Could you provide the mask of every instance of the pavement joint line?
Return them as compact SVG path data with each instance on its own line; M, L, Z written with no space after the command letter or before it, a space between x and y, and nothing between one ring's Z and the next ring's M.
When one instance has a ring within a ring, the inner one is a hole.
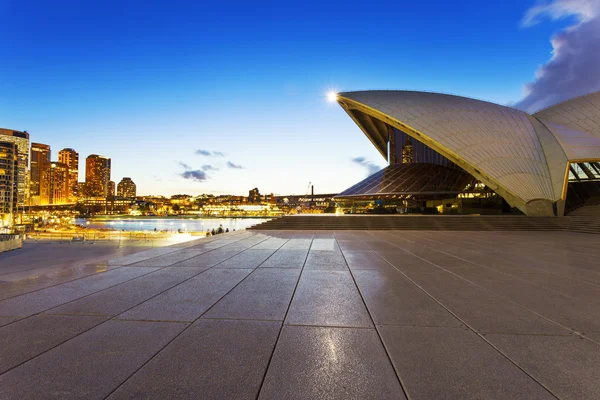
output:
M556 276L574 281L583 283L589 285L596 286L600 286L600 284L583 280L578 278L560 274L561 273L549 271L540 267L530 266L529 268L533 269L542 273L548 274ZM438 243L446 244L442 242L424 237L421 238ZM519 266L512 261L508 261L509 264L513 266ZM478 265L472 261L466 260L464 261ZM455 255L452 255L453 257L463 259ZM416 233L415 235L419 237ZM488 266L484 268L489 268ZM513 275L507 274L511 276Z
M285 322L288 316L289 311L294 300L295 295L300 281L313 243L315 238L315 234L313 232L307 253L299 274L293 291L291 296L282 322L278 333L272 350L270 355L259 386L255 399L258 400L262 391L266 377L270 368L272 361L280 339L283 328L286 324Z
M306 324L284 324L284 326L289 327L308 327L312 328L343 329L356 329L369 330L373 331L376 329L373 327L358 326L340 325L326 325Z
M215 250L221 249L233 244L237 243L243 240L248 237L241 237L243 238L222 245L218 247L210 249L204 249L207 250L200 253L185 259L181 260L169 265L161 266L162 267L169 267L191 259L205 254ZM171 252L164 254L144 260L131 264L126 266L136 266L137 264L141 264L149 261L163 256L167 256L176 253L174 252ZM191 246L186 248L178 248L177 250L181 251L186 249L190 249L192 247L197 247L195 246ZM217 238L209 242L207 243L211 243L217 241ZM140 267L144 267L142 264Z
M432 251L440 253L476 266L497 273L513 278L516 280L535 286L542 289L547 290L576 301L580 301L581 299L565 294L556 290L527 280L516 275L511 274L494 268L483 265L478 263L447 252L427 245L423 246L432 250ZM554 275L562 278L571 279L570 277L560 275L534 267L530 268L536 269L543 273L550 275ZM595 284L583 281L579 281L581 282L589 284L593 286L600 286ZM514 265L511 261L510 264L514 266ZM426 238L422 239L430 240Z
M80 277L70 280L58 283L48 286L32 290L31 291L18 294L0 300L0 305L3 301L24 295L32 293L57 286L67 283L73 282L82 279L107 272L119 269L124 267L126 266L115 266L111 268L104 271L96 272L89 275L84 276Z
M242 279L228 291L224 294L194 320L190 322L186 322L188 326L186 327L152 355L138 368L128 376L112 390L103 398L106 399L114 393L125 383L141 370L159 354L191 327L195 323L203 317L209 310L243 282L247 277L251 275L252 271ZM271 238L267 236L267 238L255 244L248 248L241 251L230 258L231 258ZM204 272L214 268L217 264L205 270ZM252 233L247 238L257 235L258 234ZM278 250L275 250L274 254ZM149 320L144 322L150 322ZM258 268L257 266L254 270Z
M53 287L58 286L62 284L72 282L92 276L111 271L125 267L133 266L133 264L128 264L126 265L113 265L115 266L108 265L105 266L109 268L107 270L94 273L73 279L36 289L26 292L14 295L0 300L0 305L2 301L7 300L12 298L42 290ZM96 265L98 263L90 263L82 266L73 268L73 269ZM242 238L228 244L231 244L244 239ZM210 240L211 241L208 243L218 240L217 238ZM164 268L162 267L151 267L154 268ZM108 260L104 260L107 262L112 260ZM138 253L131 253L132 255ZM215 248L210 250L216 250ZM221 246L220 248L225 246ZM180 248L177 249L181 250Z
M535 382L539 384L543 388L551 395L559 400L559 397L548 388L529 373L522 367L492 343L483 335L463 320L457 314L453 312L440 301L431 294L407 275L392 264L376 251L377 255L394 268L402 275L427 295L434 301L442 307L459 321L467 327L467 328L484 341L491 347ZM434 264L417 256L420 259L434 265ZM403 250L410 254L407 250Z
M65 340L13 367L1 374L0 376L21 365L40 356L45 353L77 337L102 324L109 321L119 321L118 316L143 303L150 300L179 285L213 268L210 267L170 287L165 289L159 293L134 305L118 314L112 316L96 315L91 316L107 317L104 321L92 326L76 335ZM147 267L150 268L157 268L156 270L140 276L99 291L90 294L71 301L76 301L83 298L117 286L148 275L168 267ZM44 315L53 316L62 314L44 314L48 311L71 302L67 302L39 313L16 320L0 327L0 331L4 327L37 315ZM131 321L150 322L164 322L162 321L129 320ZM163 321L166 322L183 322L181 321ZM75 317L80 316L89 316L87 315L74 315ZM114 268L110 270L120 269L118 268ZM141 268L139 267L130 267L133 268Z
M77 298L66 302L56 306L48 308L15 321L13 321L3 326L11 325L19 321L35 316L45 313L48 311L56 308L73 302L104 291L120 285L134 280L148 275L158 271L165 267L147 267L150 268L156 268L156 270L152 271L146 273L132 278L116 284L103 289L101 289L83 296ZM34 292L24 293L23 295L29 294ZM110 271L117 270L115 269L111 269Z
M498 248L498 242L490 241L485 240L477 236L470 238L470 244L492 250L492 251L496 253L511 252L514 248L515 244L522 247L522 241L515 240L510 243L510 245L504 243L502 248ZM540 251L548 251L548 247L549 246L556 246L556 243L550 242L538 242L540 243L548 245L548 246L537 246ZM600 253L586 253L578 250L578 254L581 254L589 256L596 257L600 256ZM507 236L500 236L496 235L497 238L507 241ZM450 233L446 231L439 231L441 232L436 232L447 236ZM555 254L561 254L559 253L555 253L553 249L549 250ZM482 243L490 244L492 246L487 246ZM535 242L535 240L528 237L527 238ZM410 232L416 236L416 232ZM585 248L589 250L589 246L585 246ZM491 231L490 235L494 233ZM563 251L567 251L564 248ZM422 232L424 231L417 231Z
M563 325L562 324L540 314L510 299L495 292L480 285L479 284L468 279L435 263L417 255L405 249L401 249L405 252L419 259L424 261L429 264L461 279L485 291L510 303L515 305L520 308L538 316L570 332L578 333L575 329L569 328ZM384 258L387 262L391 264L387 259L380 255L380 257ZM387 242L397 247L394 243ZM399 269L395 267L395 265L394 268Z
M482 286L477 283L470 280L433 262L423 258L405 249L402 249L403 251L428 263L432 265L473 285L485 291L510 303L515 305L520 308L540 317L568 331L576 334L582 336L580 332L573 328L567 327L558 322L553 320L510 299L493 291ZM397 247L397 245L391 242L387 241L389 243ZM379 256L383 258L389 263L390 262L381 255Z
M362 292L359 286L356 281L354 274L348 263L345 254L341 249L342 256L347 267L350 273L350 275L363 304L373 325L375 331L382 347L387 357L387 359L394 372L401 389L406 399L410 399L407 389L406 383L402 379L399 373L396 369L392 360L389 350L384 342L379 329L365 300ZM337 239L334 233L334 238L337 244Z

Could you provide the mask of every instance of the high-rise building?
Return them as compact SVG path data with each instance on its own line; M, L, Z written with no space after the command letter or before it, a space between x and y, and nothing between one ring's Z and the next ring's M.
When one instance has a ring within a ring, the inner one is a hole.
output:
M69 170L68 173L68 193L67 195L69 203L75 203L79 195L78 190L78 181L79 173L78 175L79 163L79 154L73 149L69 148L65 148L59 152L59 162L67 165Z
M69 168L67 164L58 162L52 162L49 169L50 181L50 204L65 204L69 203Z
M259 192L258 188L255 188L249 191L248 200L249 203L259 203L261 200L261 196Z
M113 198L115 195L116 185L114 181L109 181L108 184L108 192L107 197L109 198Z
M13 142L4 142L0 141L0 227L8 226L13 224L14 216L16 211L18 192L18 146Z
M132 198L136 198L136 185L130 177L124 177L119 183L117 187L117 194L119 197Z
M30 196L29 205L42 205L49 204L49 179L50 177L48 169L50 168L51 150L49 145L37 143L32 143L31 146L30 182Z
M86 197L91 198L96 197L107 198L109 194L109 186L111 171L111 160L110 158L98 155L89 155L86 160L86 177L85 181Z
M18 187L17 194L17 205L19 208L28 204L29 184L29 175L28 171L29 159L29 133L7 129L0 128L0 141L14 143L17 145L18 155L17 154L18 162L17 183Z

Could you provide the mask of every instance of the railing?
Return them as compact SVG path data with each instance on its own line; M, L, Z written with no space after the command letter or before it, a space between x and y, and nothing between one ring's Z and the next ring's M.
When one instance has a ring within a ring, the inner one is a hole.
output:
M7 241L17 239L21 236L20 235L8 234L0 234L0 242L5 241Z

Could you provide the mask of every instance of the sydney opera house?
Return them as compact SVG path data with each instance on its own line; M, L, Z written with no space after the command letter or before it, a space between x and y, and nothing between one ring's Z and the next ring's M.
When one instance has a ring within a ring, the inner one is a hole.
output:
M448 214L468 214L521 213L532 216L561 216L600 199L600 92L572 99L531 114L513 108L474 99L443 94L407 91L357 91L337 94L336 100L360 128L390 165L340 193L335 199L343 205L376 202L403 210Z

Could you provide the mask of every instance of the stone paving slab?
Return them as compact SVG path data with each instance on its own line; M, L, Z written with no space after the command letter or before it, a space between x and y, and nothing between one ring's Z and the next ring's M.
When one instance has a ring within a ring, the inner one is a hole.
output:
M129 281L124 283L47 311L46 314L72 315L95 315L114 316L123 312L200 273L203 269L195 268L165 268L149 274Z
M169 253L164 255L152 258L129 265L132 266L159 267L166 267L192 258L202 254L209 251L208 249L191 248L177 251L173 253Z
M219 235L124 259L132 266L103 265L74 269L61 277L0 284L0 323L0 398L252 398L403 398L406 392L411 399L450 398L598 398L600 355L600 299L596 299L600 280L597 240L573 233L426 232L394 231L263 231Z
M19 317L4 317L0 316L0 327L11 323L20 319Z
M116 268L120 268L120 266L109 266L105 263L101 263L73 268L63 269L51 275L37 276L33 277L29 276L18 281L0 284L0 300L2 300L22 294L42 289L53 286L107 271Z
M472 327L481 332L494 333L569 334L567 329L492 293L428 263L423 263L416 269L413 264L410 268L404 268L404 264L398 262L394 265L408 277L421 287L431 296Z
M347 250L343 250L343 254L347 264L351 270L371 270L390 271L394 271L394 267L377 255L377 253L371 250L363 251Z
M540 385L474 333L466 329L456 328L404 327L385 326L380 328L383 340L409 397L413 399L552 399L555 398Z
M278 250L262 264L258 267L263 268L294 268L301 269L303 266L307 257L308 250L292 250L284 249L285 246Z
M530 372L532 376L560 398L583 399L600 399L600 351L598 345L574 335L570 336L514 335L486 335L486 338L520 366Z
M368 329L284 326L262 389L258 399L376 399L405 399L401 387L375 330Z
M107 320L107 317L82 317L37 315L6 326L0 329L0 374L58 345Z
M305 270L312 270L347 271L348 267L344 258L340 252L334 251L314 250L312 248L308 255L305 265Z
M240 253L246 249L244 248L235 248L228 246L223 246L225 247L215 249L192 258L171 265L171 267L202 267L207 269L212 267Z
M272 249L260 249L250 248L222 262L215 266L215 268L256 268L272 255L276 251Z
M137 268L123 267L70 282L0 301L0 315L25 317L42 312L54 307L96 292L149 273L157 270L157 268L145 268L141 267Z
M286 324L301 325L334 326L359 327L374 327L349 271L303 271L286 320Z
M251 269L211 269L139 305L120 315L120 319L159 321L178 321L191 322L199 317L222 297L254 270Z
M300 270L292 269L264 269L256 270L209 310L202 318L241 319L274 320L283 321L290 302L300 274Z
M340 250L338 245L335 239L332 235L331 238L319 238L315 237L312 242L311 250L332 251L339 252Z
M396 271L383 272L376 270L355 270L353 274L362 295L375 323L379 325L429 326L441 326L460 327L464 325L455 317L429 296Z
M187 325L179 323L139 322L127 321L108 321L79 336L0 376L0 398L24 400L29 399L103 399L108 395L182 331Z
M138 398L159 399L176 398L199 399L255 399L257 395L278 335L280 322L260 321L199 320L189 328L139 371L113 394L108 399L127 399Z

